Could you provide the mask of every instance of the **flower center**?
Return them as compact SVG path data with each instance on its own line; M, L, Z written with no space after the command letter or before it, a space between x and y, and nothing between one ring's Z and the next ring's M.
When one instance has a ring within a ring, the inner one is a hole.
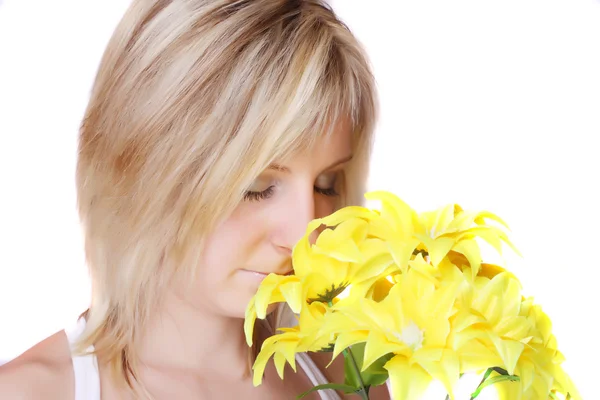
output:
M338 285L332 284L330 289L325 289L325 293L319 293L317 298L310 298L307 300L309 304L315 301L326 303L332 302L333 300L345 290L348 285L348 282L344 282Z
M413 351L415 351L422 347L424 337L423 332L412 320L408 325L404 327L400 333L395 333L394 336L408 346Z

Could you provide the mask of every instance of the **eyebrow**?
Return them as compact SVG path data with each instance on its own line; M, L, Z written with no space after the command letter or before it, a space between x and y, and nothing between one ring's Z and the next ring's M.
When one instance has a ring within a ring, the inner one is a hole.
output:
M326 171L348 162L353 158L353 154L343 158L337 161L336 161L324 169L323 171ZM289 168L282 165L276 163L272 163L268 168L274 170L282 172L290 173L291 172Z

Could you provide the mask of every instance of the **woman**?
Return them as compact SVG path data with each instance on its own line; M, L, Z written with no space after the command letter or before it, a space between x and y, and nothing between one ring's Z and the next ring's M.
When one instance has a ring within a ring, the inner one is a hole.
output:
M86 255L92 279L92 302L75 329L56 333L0 369L0 398L45 399L288 399L326 380L343 382L343 365L338 361L325 370L329 354L300 357L298 372L286 371L285 385L270 366L262 386L252 387L251 366L258 349L245 346L242 327L245 307L267 273L291 273L291 250L310 220L330 213L342 206L362 202L376 108L374 83L363 49L326 4L319 0L135 0L123 18L104 53L80 132L77 179L79 213L84 229ZM265 324L256 326L257 342L269 336L290 311L274 310ZM335 399L340 395L332 391L314 394L312 398Z

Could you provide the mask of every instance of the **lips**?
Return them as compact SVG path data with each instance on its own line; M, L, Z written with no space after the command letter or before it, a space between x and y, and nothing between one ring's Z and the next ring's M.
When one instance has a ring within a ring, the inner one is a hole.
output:
M264 275L265 277L272 273L283 276L286 276L293 275L294 272L293 269L289 270L288 271L284 273L272 272L265 272L253 270L243 269L241 270L244 271L260 275Z

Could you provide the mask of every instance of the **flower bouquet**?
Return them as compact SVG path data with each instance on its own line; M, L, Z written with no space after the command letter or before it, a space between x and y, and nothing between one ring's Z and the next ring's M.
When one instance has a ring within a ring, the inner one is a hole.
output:
M501 253L504 243L517 252L505 233L506 223L490 212L468 212L453 204L434 211L418 213L393 194L379 191L366 194L367 200L378 200L382 204L379 210L353 206L344 208L324 218L311 221L305 235L296 245L292 255L294 275L282 276L272 274L264 279L246 311L245 332L248 344L252 345L255 320L266 318L268 306L275 303L287 303L297 317L297 325L278 328L279 332L265 340L254 364L254 385L260 385L268 361L272 358L281 379L287 362L295 370L295 354L303 352L331 352L332 360L343 354L345 366L345 382L316 386L299 398L314 390L333 389L368 400L370 387L387 384L392 398L396 400L421 399L431 381L441 382L447 392L446 399L455 399L454 392L461 375L468 373L484 374L481 383L474 388L470 399L475 399L484 388L494 384L501 400L581 398L574 385L561 366L564 359L558 349L549 318L533 300L522 295L520 282L513 274L499 266L482 262L478 239L485 241ZM318 230L318 237L311 243L311 234Z

